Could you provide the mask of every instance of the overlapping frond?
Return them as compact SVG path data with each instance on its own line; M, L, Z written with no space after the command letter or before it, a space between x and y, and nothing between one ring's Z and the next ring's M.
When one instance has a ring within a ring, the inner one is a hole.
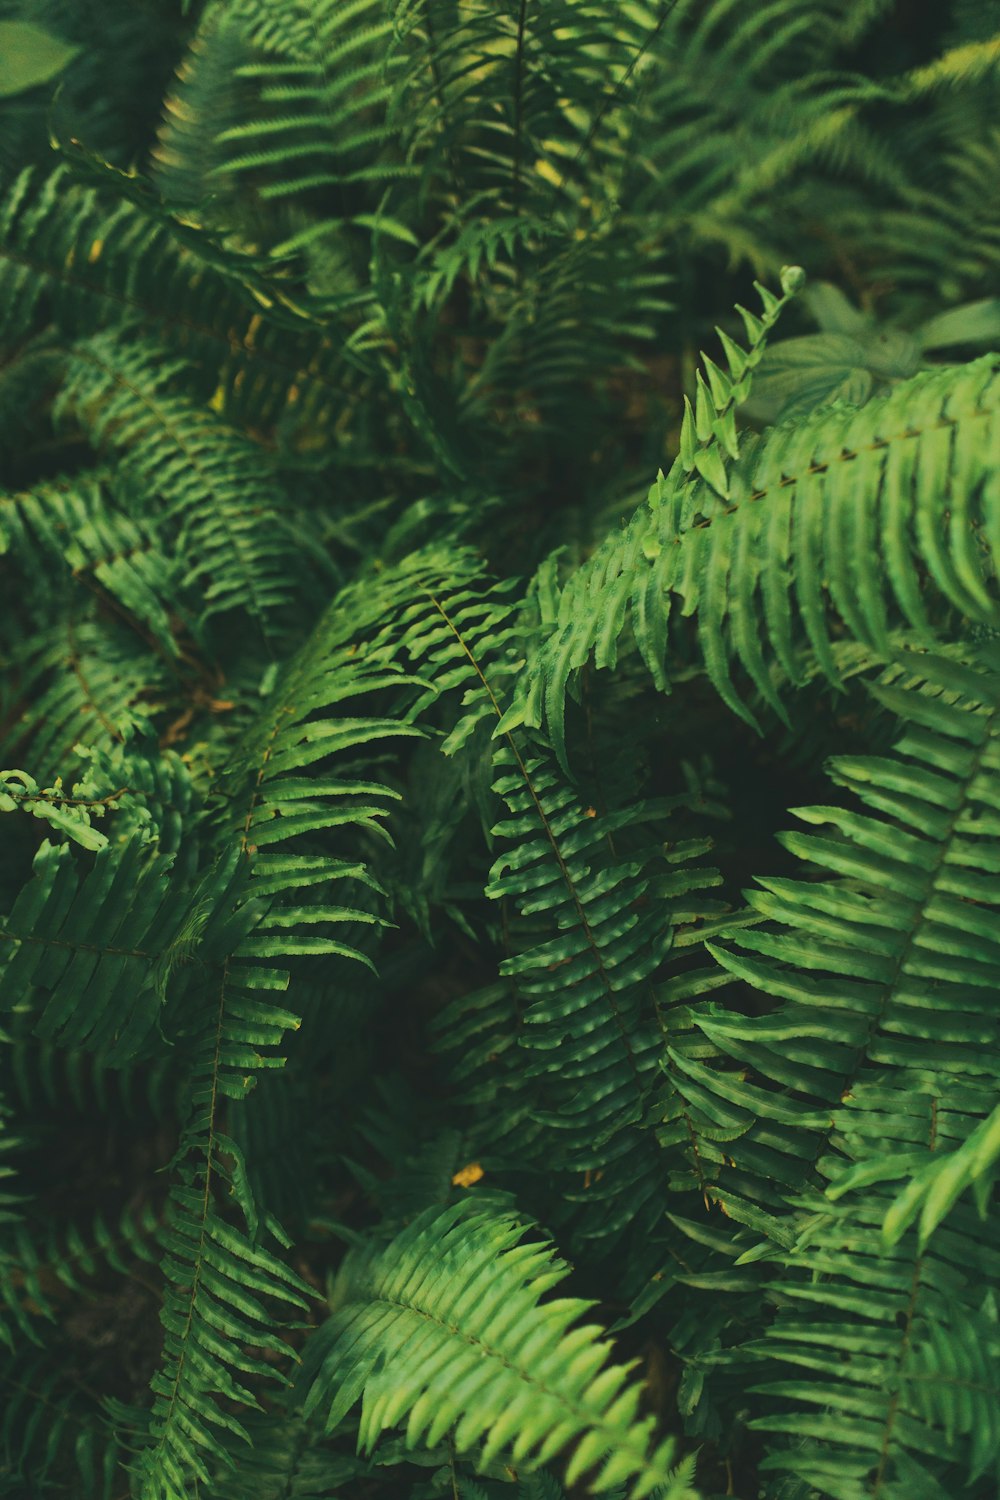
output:
M414 169L386 152L396 134L385 118L392 93L393 23L383 0L353 0L347 5L322 0L307 7L276 6L267 0L241 0L236 7L226 7L228 29L236 28L257 53L238 70L253 94L245 116L217 134L218 170L229 175L252 173L264 200L299 198L323 193L332 208L278 247L285 254L329 233L331 221L380 226L413 242L412 232L375 213L377 199L365 210L344 212L336 200L369 183L376 189L394 179L414 175Z
M573 578L561 598L557 633L534 663L527 713L559 733L566 682L592 656L599 667L613 665L626 617L657 684L668 687L669 613L694 616L707 674L727 703L743 717L753 719L733 680L736 668L778 713L777 672L797 684L811 658L834 683L840 681L832 646L839 627L877 653L888 654L891 628L899 623L929 641L948 627L949 609L968 621L995 624L996 481L992 455L996 450L1000 387L996 358L989 356L965 367L918 375L860 409L836 407L749 441L725 473L725 499L704 479L687 484L661 480L623 534L613 536Z
M767 1467L792 1471L838 1499L904 1493L897 1454L966 1464L975 1479L994 1455L977 1424L957 1416L947 1380L938 1396L922 1385L927 1369L962 1347L964 1320L976 1317L995 1259L972 1207L956 1207L927 1243L902 1221L887 1242L900 1177L921 1181L936 1155L959 1147L991 1110L998 1037L992 999L998 975L995 772L999 703L995 658L980 666L920 654L908 665L923 681L905 689L887 684L876 692L904 723L893 757L837 757L830 771L861 802L861 810L827 806L799 810L811 832L785 835L788 849L825 878L763 878L747 898L765 922L710 948L724 969L768 998L774 1008L754 1017L709 1006L694 1021L740 1071L731 1072L675 1058L693 1119L704 1129L700 1158L716 1163L709 1193L728 1215L764 1236L758 1251L785 1268L772 1291L782 1310L765 1338L743 1352L799 1366L806 1373L760 1387L778 1410L754 1420L762 1430L797 1435L796 1443L773 1450ZM910 1376L920 1348L924 1376Z
M782 1004L765 1016L744 1017L712 1007L697 1020L712 1040L762 1081L753 1084L722 1074L716 1101L708 1069L699 1076L698 1100L731 1125L736 1176L723 1173L722 1201L731 1193L765 1205L781 1203L780 1183L792 1189L807 1180L812 1163L827 1178L845 1165L827 1154L841 1097L864 1069L911 1069L915 1075L960 1081L988 1077L994 1066L995 1028L989 998L997 956L991 908L998 899L990 854L993 811L992 765L996 752L998 696L994 670L975 670L952 659L918 656L912 664L925 680L918 688L878 688L880 699L901 715L904 727L893 757L840 757L830 765L834 778L861 800L864 811L829 806L798 810L811 832L786 834L781 842L800 859L828 872L826 879L763 878L747 900L770 925L748 927L711 949L726 971Z
M451 1429L456 1453L477 1452L483 1461L509 1450L514 1461L530 1467L550 1460L576 1442L566 1473L569 1481L595 1469L590 1486L598 1493L626 1480L634 1497L649 1495L659 1485L670 1500L691 1494L686 1480L672 1477L673 1444L652 1442L653 1419L638 1417L640 1388L628 1382L628 1367L608 1363L610 1347L596 1326L578 1323L591 1305L576 1298L540 1300L568 1274L547 1245L524 1241L525 1227L517 1218L461 1201L420 1215L388 1245L348 1264L335 1311L312 1340L308 1354L306 1412L322 1411L328 1431L363 1397L358 1447L369 1450L382 1432L405 1422L407 1445L432 1445Z
M145 495L144 508L156 516L158 495L185 571L182 582L200 595L200 622L238 608L251 616L265 638L275 633L274 617L289 607L292 558L301 558L303 544L290 531L276 480L269 482L259 450L248 440L172 389L183 367L157 347L103 335L76 346L60 401L61 411L71 411L99 445L120 454L117 483Z
M752 1360L749 1372L755 1394L771 1409L753 1420L754 1429L775 1435L764 1467L770 1474L790 1473L836 1500L899 1500L913 1492L911 1475L914 1467L940 1486L940 1494L954 1493L995 1471L998 1449L996 1401L1000 1362L986 1287L996 1282L1000 1257L982 1237L976 1218L958 1212L922 1254L911 1235L888 1252L879 1252L879 1225L887 1194L868 1190L855 1205L822 1206L806 1224L799 1244L778 1258L785 1274L770 1289L781 1308L767 1336L740 1351Z
M152 851L140 836L121 847L104 847L87 870L69 847L43 843L35 859L33 878L25 885L1 928L5 959L0 982L0 1004L5 1010L19 1007L32 986L38 996L37 1035L77 1047L86 1045L122 1062L140 1051L153 1035L162 1001L157 984L157 965L165 961L190 912L191 890L170 884L170 859Z
M0 1367L0 1494L13 1497L27 1486L43 1485L52 1493L75 1494L82 1500L113 1500L119 1480L123 1452L98 1401L37 1353L2 1356ZM43 1427L36 1418L40 1408L46 1410L48 1421Z
M108 476L95 474L43 485L26 492L0 496L0 549L18 569L26 608L42 619L64 592L70 579L114 602L127 617L138 622L169 655L176 656L179 650L170 617L182 608L175 560L166 555L149 507L135 517L111 501Z
M255 257L219 247L210 236L169 216L130 179L111 172L98 174L98 188L76 180L67 166L61 166L46 177L28 168L8 186L0 208L0 333L10 345L52 320L67 336L123 326L195 363L211 392L218 386L227 418L270 428L284 419L294 430L302 424L322 424L340 404L346 368L343 342L336 349L280 283L264 281Z

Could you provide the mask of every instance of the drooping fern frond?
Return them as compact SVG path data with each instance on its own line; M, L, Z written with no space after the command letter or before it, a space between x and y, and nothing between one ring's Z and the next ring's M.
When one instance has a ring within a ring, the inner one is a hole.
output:
M386 740L419 736L420 730L411 724L360 709L373 697L394 695L407 688L409 680L379 648L358 649L360 614L352 610L353 597L337 599L281 675L279 690L265 704L224 771L219 787L220 813L251 863L254 890L275 901L265 926L289 931L287 937L274 936L278 951L360 957L358 949L335 938L337 926L380 921L363 903L331 903L324 897L341 882L373 884L357 849L333 852L324 836L332 832L385 836L380 822L399 793L356 764L364 748ZM261 936L257 945L263 954L272 939Z
M95 443L120 453L119 483L140 492L160 494L165 522L175 531L177 549L187 568L183 583L201 591L200 622L238 608L250 615L266 640L274 633L273 618L288 608L288 559L299 554L284 516L278 487L263 476L259 453L249 441L170 389L183 367L153 346L134 343L127 346L112 336L100 336L76 346L60 401L61 412L72 411L91 433Z
M248 1433L231 1411L230 1402L261 1409L245 1378L283 1379L273 1360L288 1357L289 1346L279 1335L274 1309L278 1303L304 1310L309 1306L310 1288L256 1237L256 1226L233 1226L212 1201L217 1181L233 1180L223 1164L233 1150L232 1143L212 1130L206 1115L204 1141L198 1143L198 1163L184 1167L172 1198L170 1218L161 1236L167 1253L163 1268L169 1285L162 1316L165 1330L163 1366L153 1380L154 1401L146 1442L135 1469L141 1500L184 1500L194 1477L209 1482L208 1459L222 1460L235 1468L235 1456L218 1441L220 1428L250 1442ZM199 1085L210 1088L219 1075L207 1067ZM271 1357L268 1361L248 1352L249 1346Z
M164 102L164 116L154 154L154 179L166 202L179 208L202 213L210 222L218 222L232 206L232 182L218 166L216 138L235 121L247 91L238 76L240 68L250 60L250 50L244 33L233 13L238 7L208 6L203 10L197 30L180 65L173 91Z
M0 496L0 547L23 579L25 606L43 618L64 592L69 578L113 601L127 619L135 620L167 654L176 657L179 651L170 616L183 611L176 565L165 556L161 539L148 511L135 517L111 501L107 476L89 475L40 486L28 492Z
M348 1261L334 1312L310 1343L304 1373L309 1382L305 1412L323 1411L328 1431L363 1397L358 1447L370 1451L383 1431L405 1422L408 1446L433 1445L450 1431L456 1453L475 1453L482 1463L509 1449L514 1461L531 1467L548 1461L576 1442L566 1473L569 1481L596 1469L590 1486L598 1493L626 1480L637 1500L662 1485L665 1500L681 1500L691 1492L686 1481L672 1477L673 1444L652 1444L652 1418L637 1419L640 1388L628 1383L628 1367L608 1364L609 1345L594 1325L577 1325L591 1305L576 1298L540 1300L568 1274L547 1245L522 1241L526 1227L515 1218L463 1201L421 1214L387 1246Z
M750 1225L764 1240L755 1252L785 1268L772 1293L782 1310L766 1336L743 1352L808 1372L759 1387L777 1409L754 1420L760 1430L798 1435L798 1442L772 1450L767 1468L792 1472L835 1496L903 1494L898 1453L967 1466L972 1480L983 1472L982 1447L965 1424L960 1445L944 1438L949 1400L909 1385L914 1350L926 1343L928 1359L943 1359L952 1319L978 1318L983 1284L997 1273L983 1225L971 1209L958 1204L926 1243L902 1219L887 1248L883 1226L899 1192L892 1179L925 1180L936 1155L962 1143L991 1111L998 1038L992 1000L1000 960L995 921L998 892L992 852L998 715L996 660L987 654L979 665L921 654L911 661L918 685L876 690L905 726L893 757L839 757L831 774L860 800L863 810L814 806L799 814L816 831L785 836L787 848L826 878L766 878L747 899L768 924L744 929L710 950L727 971L770 999L774 1008L754 1017L709 1006L694 1022L740 1069L736 1073L676 1059L694 1121L722 1128L714 1153L716 1178L707 1191L731 1219Z
M266 945L266 963L251 945L253 929L264 914L265 906L253 898L231 909L229 900L216 899L204 927L212 959L168 1014L188 1058L188 1116L174 1160L175 1178L161 1235L167 1291L161 1317L165 1332L162 1362L151 1382L154 1398L134 1472L142 1500L183 1500L194 1478L208 1483L210 1460L234 1463L218 1436L219 1428L250 1441L228 1402L259 1408L258 1398L244 1380L285 1379L272 1360L289 1352L272 1309L278 1304L303 1310L309 1306L310 1288L264 1243L264 1229L284 1249L289 1243L273 1219L255 1206L241 1150L225 1130L225 1101L245 1099L260 1069L283 1065L275 1049L300 1019L267 997L287 987L288 973L272 966L282 947L274 937ZM227 859L211 886L228 879L234 892L243 892L249 874L246 859ZM229 1200L234 1198L240 1222L233 1222ZM249 1347L270 1354L270 1361L248 1352Z
M995 1036L989 1001L996 934L988 911L998 898L988 852L998 701L994 668L978 669L947 659L920 655L911 663L924 682L913 688L881 687L877 696L900 715L904 728L893 757L840 757L830 765L834 778L862 801L864 812L830 806L802 809L798 815L817 832L789 833L781 840L794 855L830 873L826 881L761 878L761 890L748 892L749 905L771 924L744 929L711 951L728 972L783 1003L771 1013L751 1019L711 1008L697 1018L711 1039L769 1086L720 1077L721 1100L727 1098L735 1142L726 1149L738 1166L731 1191L765 1205L781 1203L774 1179L793 1188L807 1180L812 1163L828 1179L844 1167L825 1156L841 1094L863 1069L912 1069L919 1075L976 1079L991 1072ZM767 1150L754 1147L757 1120L766 1121ZM792 1036L808 1038L808 1046L791 1051ZM945 941L948 958L929 957ZM712 1189L726 1203L729 1188Z
M10 184L0 206L0 334L11 345L52 319L72 338L123 325L196 365L221 392L224 412L233 420L270 428L285 417L293 427L324 422L343 399L345 345L335 349L282 285L264 283L255 258L220 248L210 236L171 217L129 177L101 170L96 188L77 181L65 165L44 177L28 168Z
M527 731L503 731L504 709L516 687L524 646L538 626L509 600L507 588L480 581L475 558L458 556L411 560L398 571L396 585L408 584L417 597L390 613L383 635L431 684L416 708L464 690L459 716L441 746L447 755L466 754L481 729L493 731L492 791L507 813L489 832L506 847L495 859L484 889L500 905L505 956L499 968L506 982L452 1003L436 1020L438 1043L480 1110L490 1100L489 1127L475 1140L489 1161L557 1172L585 1237L611 1238L637 1222L655 1240L658 1193L680 1159L676 1139L692 1139L683 1104L658 1066L666 1031L683 1051L690 1043L690 1023L678 1012L665 1021L653 981L678 934L696 945L723 908L703 892L719 883L718 874L697 864L709 841L664 837L672 829L666 815L684 806L686 799L598 810Z
M441 174L468 198L466 179L474 174L478 187L488 193L491 216L543 216L555 200L562 209L573 201L560 192L576 178L589 125L606 92L612 96L655 23L598 0L582 5L563 0L541 7L517 3L496 5L480 0L466 6L432 0L405 17L402 26L410 61L398 84L393 108L403 122L404 142L409 155L425 159L425 181Z

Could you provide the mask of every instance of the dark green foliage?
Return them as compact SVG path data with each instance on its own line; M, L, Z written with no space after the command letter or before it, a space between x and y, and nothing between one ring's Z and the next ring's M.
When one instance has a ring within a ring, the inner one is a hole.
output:
M1000 1477L997 1207L1000 943L1000 410L998 36L984 6L906 7L870 0L326 0L118 0L87 16L62 0L0 0L0 36L17 40L0 73L0 815L0 1495L102 1500L557 1500L586 1493L679 1500L993 1500Z

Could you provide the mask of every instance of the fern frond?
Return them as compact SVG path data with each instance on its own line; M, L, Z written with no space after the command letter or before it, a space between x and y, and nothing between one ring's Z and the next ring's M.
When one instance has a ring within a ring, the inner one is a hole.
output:
M306 1310L311 1289L263 1243L264 1228L285 1249L289 1241L271 1217L259 1215L241 1151L225 1130L224 1101L245 1099L260 1069L283 1065L275 1049L300 1019L262 996L286 988L289 974L261 963L251 935L264 910L253 898L232 912L228 891L241 889L249 874L246 859L227 860L209 880L213 904L201 942L215 958L204 979L168 1011L189 1059L189 1114L173 1164L176 1174L161 1235L168 1289L161 1317L165 1332L162 1364L151 1382L154 1400L134 1473L142 1500L185 1500L192 1478L209 1483L208 1462L234 1463L219 1437L219 1429L250 1441L228 1402L259 1408L261 1403L244 1379L284 1378L272 1362L247 1353L248 1345L274 1357L290 1353L272 1309L275 1304ZM273 938L265 945L268 959L295 953L294 939L284 946ZM233 1223L228 1199L234 1199L242 1222Z
M62 772L76 744L105 748L152 735L152 715L167 693L168 683L160 664L130 630L62 611L48 628L43 627L25 639L20 633L9 651L9 666L5 681L4 760L17 762L29 751L34 777L49 780Z
M142 195L131 178L101 171L96 188L80 184L66 166L43 178L28 168L11 184L0 204L0 333L11 344L50 319L73 338L124 325L195 364L222 393L226 415L267 429L286 417L292 425L324 422L340 403L344 380L344 349L335 350L278 281L265 281L253 256L220 249L209 235L171 218L150 194Z
M907 1068L939 1078L979 1078L995 1066L988 995L997 958L989 908L999 898L990 861L991 779L1000 704L994 671L967 667L954 660L919 655L912 663L924 680L918 688L877 688L878 697L899 714L905 727L893 757L840 757L831 763L832 776L860 799L864 812L828 806L800 810L799 816L817 832L786 834L782 841L796 856L830 873L825 881L765 878L747 897L753 910L781 927L748 927L710 950L729 973L782 1003L777 1010L751 1020L713 1008L698 1013L697 1024L718 1047L738 1060L760 1083L699 1070L691 1104L729 1120L731 1141L725 1152L737 1169L710 1190L736 1218L746 1199L772 1212L786 1192L807 1181L812 1165L828 1179L843 1168L829 1151L841 1094L867 1069ZM948 958L932 957L942 944Z
M989 1117L978 1124L966 1140L955 1151L933 1159L917 1171L889 1209L883 1228L885 1243L895 1244L919 1213L919 1240L922 1248L960 1197L971 1187L981 1216L985 1218L990 1204L1000 1153L1000 1106ZM898 1175L891 1162L884 1163L882 1168L887 1178ZM850 1186L846 1175L837 1182L838 1195Z
M122 1454L106 1415L95 1398L72 1382L41 1355L5 1357L0 1366L0 1493L12 1496L42 1485L47 1493L79 1496L79 1500L113 1500L120 1479ZM47 1423L41 1426L36 1417L40 1409L47 1411Z
M5 959L0 981L0 1007L8 1011L21 1005L32 985L38 993L37 1035L66 1045L100 1050L113 1063L133 1058L152 1037L160 1007L152 965L168 948L190 907L190 891L169 883L170 858L151 852L140 836L121 847L106 846L97 853L90 869L83 870L69 848L43 843L35 859L33 878L25 885L1 927Z
M126 1206L113 1221L99 1212L85 1228L75 1222L66 1226L19 1224L5 1241L0 1270L0 1294L26 1338L37 1344L42 1343L34 1323L40 1315L58 1327L57 1296L53 1280L70 1292L85 1297L88 1281L105 1265L125 1276L131 1274L136 1262L156 1262L155 1238L160 1218L149 1203L134 1209Z
M67 588L67 575L115 602L128 618L137 620L167 654L176 657L179 651L170 616L182 610L175 567L165 555L151 516L133 517L110 501L106 476L81 475L77 478L35 487L31 491L0 496L0 549L14 562L25 581L25 605L42 616Z
M996 1390L1000 1372L1000 1354L982 1310L983 1286L996 1280L1000 1259L978 1234L975 1220L958 1214L922 1254L910 1235L886 1254L876 1253L886 1194L868 1191L859 1204L821 1210L807 1222L799 1245L780 1257L786 1275L771 1291L782 1307L766 1338L747 1346L741 1353L779 1367L752 1388L771 1410L753 1421L754 1430L776 1434L764 1466L769 1473L790 1473L838 1500L865 1496L894 1497L906 1494L907 1457L929 1472L948 1494L975 1482L997 1459ZM979 1331L978 1348L969 1367L964 1365L972 1320Z
M288 582L291 557L300 555L285 525L278 488L262 474L259 451L247 440L170 388L182 367L153 346L136 343L126 346L114 336L100 336L76 346L60 401L60 411L71 411L90 431L95 442L121 453L120 481L162 498L165 520L176 533L178 551L186 570L184 584L201 590L200 622L239 607L252 617L266 639L274 633L273 617L290 605Z
M219 1442L219 1428L251 1443L248 1433L231 1411L230 1402L262 1409L252 1390L243 1382L248 1378L282 1379L272 1360L289 1354L289 1347L276 1330L282 1326L272 1311L276 1303L306 1310L311 1290L283 1262L245 1230L228 1222L210 1201L214 1174L223 1175L220 1159L230 1143L210 1139L202 1166L185 1170L173 1194L171 1219L162 1234L168 1291L162 1316L165 1330L163 1369L153 1378L154 1403L149 1423L148 1442L134 1468L141 1500L185 1500L193 1478L210 1483L206 1459L222 1460L235 1468L235 1456ZM273 1356L267 1361L246 1352L247 1345Z
M481 1452L481 1462L509 1448L514 1461L533 1468L577 1442L566 1473L569 1482L601 1465L590 1486L598 1493L626 1480L637 1500L662 1485L670 1500L692 1494L686 1481L672 1478L673 1443L651 1444L653 1419L637 1419L640 1389L627 1383L627 1367L608 1364L609 1344L592 1325L575 1326L590 1304L570 1297L544 1303L540 1299L568 1273L545 1244L521 1243L526 1228L514 1218L463 1202L422 1213L387 1246L348 1265L337 1308L307 1349L305 1413L323 1410L328 1431L363 1397L359 1447L369 1452L383 1431L405 1422L408 1446L433 1445L451 1429L456 1453Z
M832 648L837 621L876 653L888 654L890 629L899 622L929 641L947 625L942 604L971 622L995 623L992 462L1000 399L997 361L991 355L965 367L921 374L859 410L836 408L774 430L747 446L728 471L726 504L707 483L660 482L623 534L611 538L571 580L560 600L557 632L532 664L525 713L531 723L547 722L560 745L566 682L592 655L598 667L613 666L626 617L656 683L666 689L669 615L676 597L683 616L694 615L709 679L736 714L755 723L732 680L736 664L774 711L783 712L775 681L776 668L798 684L811 657L833 684L840 680ZM939 600L936 611L921 584L926 575Z
M383 651L358 648L360 616L353 611L354 593L337 599L279 678L280 685L247 732L220 781L220 807L252 864L254 891L276 900L264 928L255 945L263 956L273 942L277 951L363 957L353 945L340 943L327 929L342 924L378 922L378 918L354 901L350 906L302 900L303 893L313 887L323 896L332 883L346 882L374 883L362 860L330 852L323 835L334 829L385 837L380 821L400 792L356 767L356 756L366 748L384 740L419 736L420 730L406 721L358 711L370 696L398 694L410 681Z

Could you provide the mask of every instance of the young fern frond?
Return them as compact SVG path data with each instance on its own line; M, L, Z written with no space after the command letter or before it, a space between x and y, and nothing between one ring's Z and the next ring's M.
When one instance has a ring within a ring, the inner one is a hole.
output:
M321 1411L329 1431L363 1398L358 1447L369 1452L383 1431L406 1422L407 1446L433 1446L450 1430L456 1454L474 1453L481 1464L509 1450L514 1462L530 1468L547 1462L575 1443L567 1469L568 1483L595 1469L591 1487L597 1494L625 1481L636 1500L662 1487L662 1500L684 1500L692 1494L685 1479L672 1476L673 1446L669 1440L653 1446L651 1418L638 1418L640 1388L628 1382L628 1367L608 1363L610 1347L598 1327L578 1323L592 1305L575 1298L541 1301L569 1272L545 1244L523 1241L525 1226L515 1218L462 1201L418 1215L389 1245L348 1260L334 1311L308 1346L304 1375L309 1384L305 1412Z

